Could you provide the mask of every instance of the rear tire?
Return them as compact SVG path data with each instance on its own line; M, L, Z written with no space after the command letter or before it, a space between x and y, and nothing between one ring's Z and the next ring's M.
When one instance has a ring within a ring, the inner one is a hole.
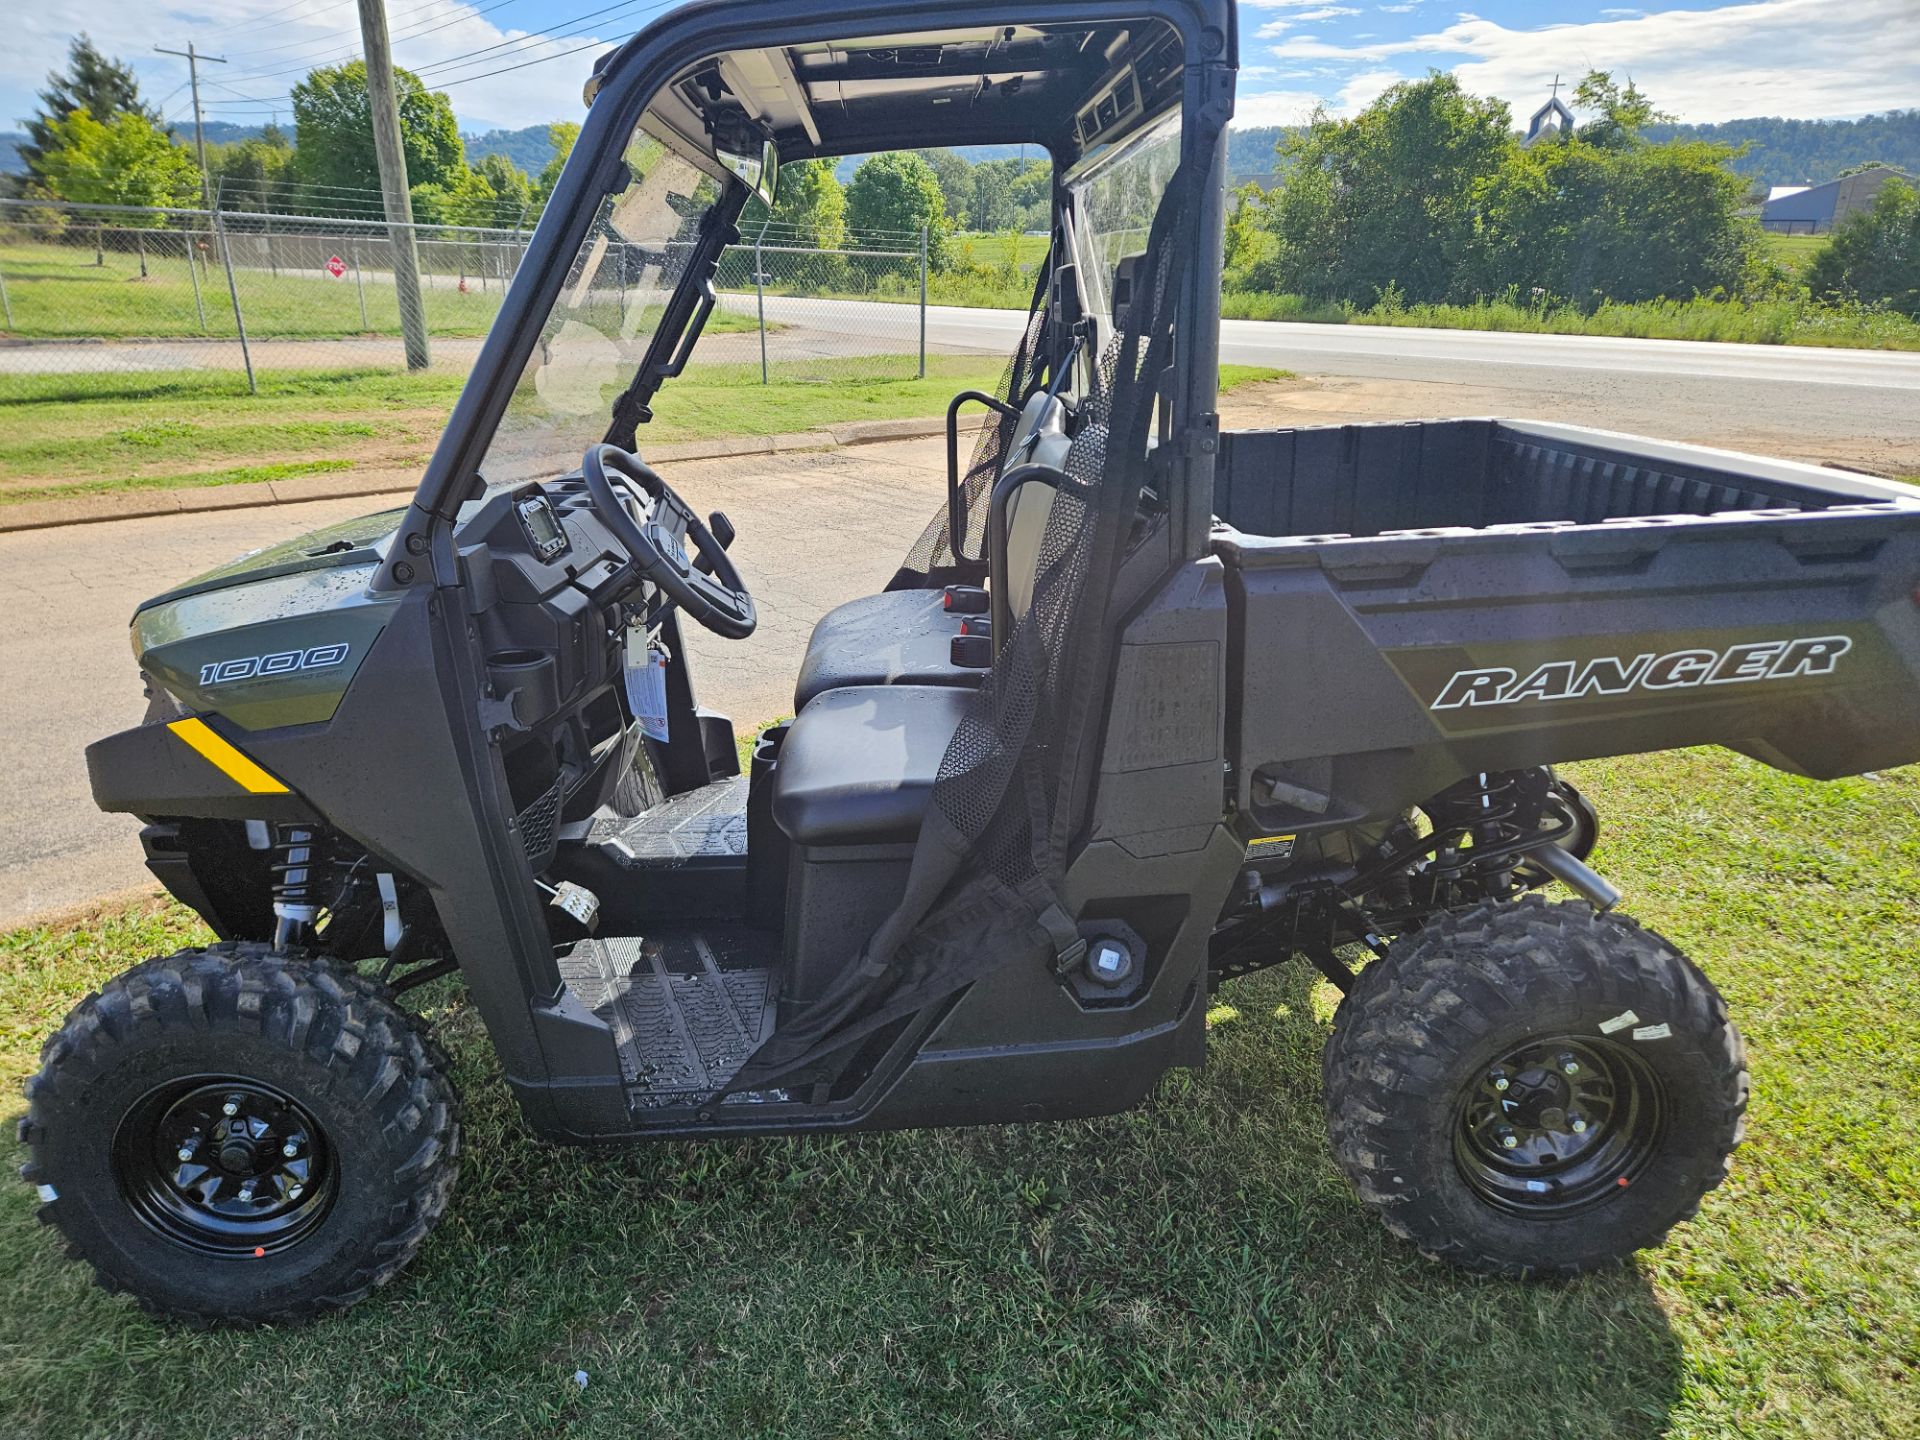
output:
M1578 1273L1609 1265L1662 1240L1726 1175L1730 1156L1742 1138L1749 1086L1742 1042L1711 982L1667 941L1623 917L1597 914L1583 902L1550 905L1537 895L1449 914L1395 943L1384 958L1362 970L1339 1012L1325 1059L1326 1105L1334 1153L1364 1201L1394 1231L1431 1257L1506 1276Z
M318 958L252 944L225 944L147 961L80 1003L44 1048L20 1132L32 1155L21 1175L41 1188L41 1219L62 1231L71 1257L89 1261L105 1289L128 1292L148 1311L197 1323L284 1323L343 1308L392 1278L411 1259L448 1203L458 1167L459 1115L445 1057L420 1021L395 1006L375 983Z

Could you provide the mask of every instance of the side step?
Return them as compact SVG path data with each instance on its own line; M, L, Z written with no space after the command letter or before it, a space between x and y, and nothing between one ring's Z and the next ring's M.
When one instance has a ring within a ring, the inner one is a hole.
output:
M779 938L747 926L666 927L648 935L583 939L557 960L568 987L613 1029L631 1107L636 1110L696 1104L725 1082L772 1031L775 1012L772 978ZM766 1092L750 1097L729 1097L730 1103L750 1099L764 1102L787 1098L780 1092Z

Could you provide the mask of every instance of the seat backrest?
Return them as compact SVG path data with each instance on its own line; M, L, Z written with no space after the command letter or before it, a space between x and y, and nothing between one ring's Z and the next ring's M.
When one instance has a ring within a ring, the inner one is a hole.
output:
M1041 544L1053 502L1054 486L1037 480L1020 485L1007 499L1005 584L1008 613L1016 619L1024 615L1032 601ZM1056 470L1062 469L1072 442L1066 432L1067 411L1061 399L1041 393L1027 401L1001 474L1026 464L1040 464Z

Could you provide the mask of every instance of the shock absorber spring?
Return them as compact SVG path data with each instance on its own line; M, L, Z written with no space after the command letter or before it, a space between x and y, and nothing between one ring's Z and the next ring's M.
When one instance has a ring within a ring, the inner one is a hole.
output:
M321 899L317 889L325 869L324 839L317 830L303 825L275 824L273 854L270 866L275 921L274 944L276 949L303 942L320 913Z

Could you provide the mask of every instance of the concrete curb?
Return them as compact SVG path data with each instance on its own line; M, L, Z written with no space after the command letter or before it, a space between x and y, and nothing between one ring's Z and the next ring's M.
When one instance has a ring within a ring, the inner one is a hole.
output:
M359 496L410 496L418 484L418 472L392 469L297 477L283 480L134 492L130 495L93 494L0 506L0 534L57 527L202 512L290 504ZM944 435L945 419L925 418L841 423L804 431L766 436L727 438L650 447L644 452L652 462L678 462L828 450L864 444ZM975 430L985 417L962 417L961 430Z

